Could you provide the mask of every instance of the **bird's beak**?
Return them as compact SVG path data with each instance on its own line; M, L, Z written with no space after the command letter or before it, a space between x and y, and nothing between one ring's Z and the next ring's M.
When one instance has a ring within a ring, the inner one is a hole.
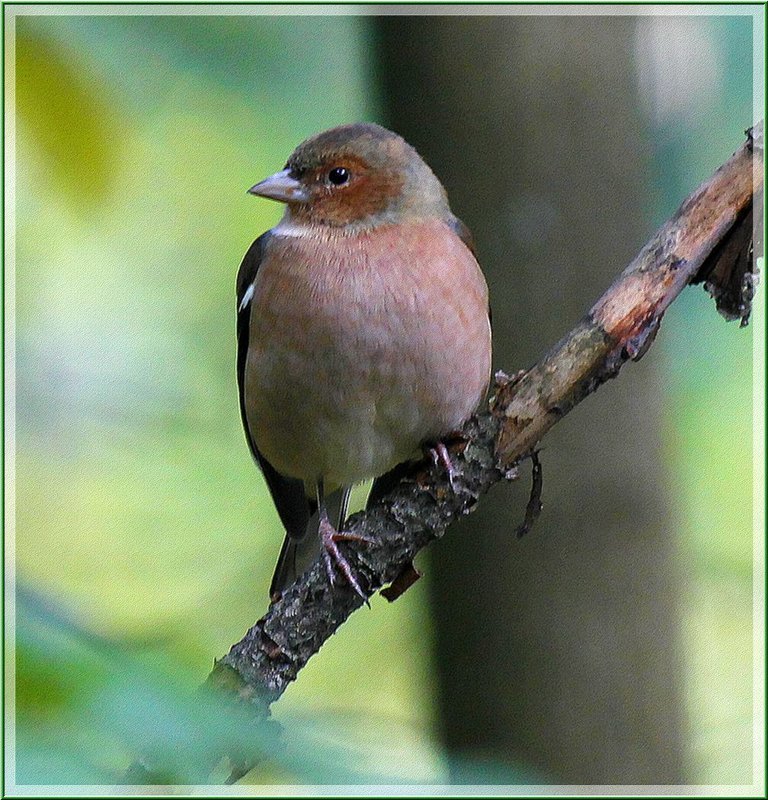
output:
M304 186L295 178L291 176L289 169L285 169L250 187L248 193L286 203L298 203L305 202L310 198Z

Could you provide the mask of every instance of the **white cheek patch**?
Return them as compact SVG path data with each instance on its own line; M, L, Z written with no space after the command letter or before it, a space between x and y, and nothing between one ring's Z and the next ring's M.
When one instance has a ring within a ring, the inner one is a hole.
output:
M248 288L244 294L238 308L238 313L242 311L250 302L253 296L254 292L254 284L252 283Z

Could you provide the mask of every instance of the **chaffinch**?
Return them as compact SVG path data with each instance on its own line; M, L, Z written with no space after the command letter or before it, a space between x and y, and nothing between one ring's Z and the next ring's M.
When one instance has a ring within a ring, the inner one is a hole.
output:
M414 457L424 443L433 443L458 430L486 395L491 369L491 336L487 285L476 259L469 229L451 213L443 186L417 152L398 135L373 123L340 125L300 143L282 170L251 187L250 193L287 204L281 222L254 241L242 261L237 278L237 370L241 415L249 447L265 478L287 534L271 585L272 596L296 579L296 549L307 539L313 513L319 535L310 538L313 550L322 547L331 583L337 567L355 591L366 597L337 543L354 537L343 532L350 490L357 483L376 477L368 505L381 496L399 475L398 466ZM329 519L327 497L334 490L342 491L338 528Z

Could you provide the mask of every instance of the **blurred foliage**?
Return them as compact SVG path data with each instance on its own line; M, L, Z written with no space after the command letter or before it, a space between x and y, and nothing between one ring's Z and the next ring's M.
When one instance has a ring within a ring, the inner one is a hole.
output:
M111 783L141 750L172 781L198 780L202 753L195 730L205 729L206 746L255 739L269 758L248 780L264 783L440 782L448 772L435 742L430 626L423 580L392 607L375 597L370 612L357 613L311 662L274 710L286 727L282 741L210 706L194 691L212 665L266 607L266 589L282 533L268 493L249 457L240 428L234 373L234 275L250 240L275 223L282 209L245 195L248 186L279 168L292 148L308 134L347 120L377 118L366 19L352 16L96 16L20 14L16 19L15 322L15 563L18 580L28 588L18 599L16 625L17 781L35 783ZM691 779L704 784L743 779L751 758L751 613L751 332L722 324L700 289L688 293L668 312L659 346L667 379L667 464L687 579L683 619L692 754ZM743 21L713 22L711 42L723 73L722 91L686 123L660 121L648 131L658 150L656 222L736 146L751 117L750 64L740 60L747 36ZM521 774L469 763L461 771L468 783L525 782Z
M139 754L159 783L204 783L209 769L219 760L212 753L231 753L240 742L251 742L255 750L270 756L278 749L277 739L265 724L258 725L202 693L192 697L171 670L162 672L144 667L129 646L117 647L103 637L94 635L41 598L23 589L17 593L16 696L18 725L16 729L17 782L23 784L108 784L124 782L122 773Z
M58 606L22 586L17 593L16 684L16 781L20 784L113 784L137 782L163 784L202 784L226 781L235 765L257 763L245 782L321 784L412 784L441 781L447 768L434 753L431 769L407 754L408 729L398 731L403 738L392 742L397 722L385 737L371 725L371 717L351 721L360 735L349 737L350 721L326 714L287 718L282 724L254 718L247 706L235 705L203 690L191 692L175 660L149 665L142 656L143 642L116 643L93 633ZM533 775L494 763L459 763L468 782L530 783Z

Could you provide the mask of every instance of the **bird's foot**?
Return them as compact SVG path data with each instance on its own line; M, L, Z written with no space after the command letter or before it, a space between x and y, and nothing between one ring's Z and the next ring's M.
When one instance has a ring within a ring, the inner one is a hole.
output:
M373 544L374 540L370 537L349 532L337 531L328 519L320 519L319 531L323 547L323 553L326 569L331 586L335 585L335 574L334 565L344 576L347 582L362 599L367 603L368 599L353 573L350 565L337 546L338 541L352 541Z
M455 494L459 492L459 488L456 481L457 477L457 472L452 462L450 454L446 445L442 442L437 442L436 446L429 449L429 453L435 466L442 465L447 475L451 488Z

